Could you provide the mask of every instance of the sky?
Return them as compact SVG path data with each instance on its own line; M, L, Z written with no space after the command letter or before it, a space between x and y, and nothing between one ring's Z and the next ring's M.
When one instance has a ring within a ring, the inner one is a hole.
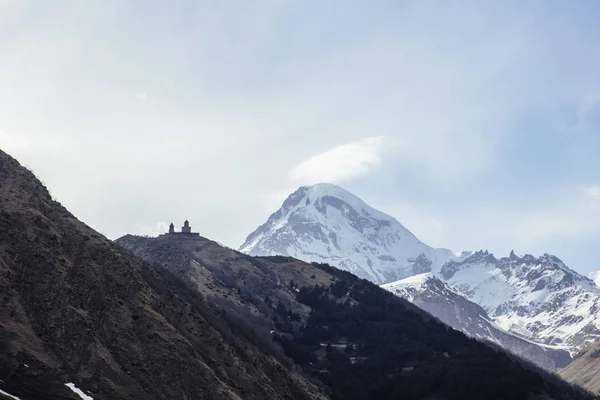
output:
M600 28L597 22L600 2L594 1L360 1L230 0L226 1L154 0L52 1L0 0L0 147L29 168L48 186L53 196L86 223L112 239L128 233L153 235L188 218L195 232L235 248L299 186L324 182L337 183L401 222L427 244L457 250L487 249L502 257L513 249L519 254L555 254L580 273L600 269Z

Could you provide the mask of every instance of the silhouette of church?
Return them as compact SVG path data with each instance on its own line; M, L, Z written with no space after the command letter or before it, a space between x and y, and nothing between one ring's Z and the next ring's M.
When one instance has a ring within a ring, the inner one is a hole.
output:
M175 228L173 223L171 223L169 227L169 232L165 235L178 235L195 236L199 236L199 233L191 231L191 227L189 223L190 222L186 220L184 223L183 227L181 228L181 232L175 232Z

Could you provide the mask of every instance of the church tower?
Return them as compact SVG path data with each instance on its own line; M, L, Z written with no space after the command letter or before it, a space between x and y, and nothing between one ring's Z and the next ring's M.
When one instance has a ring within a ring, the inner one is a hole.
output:
M175 232L174 225L172 222L169 227L169 234L174 234Z
M182 228L182 233L187 234L191 234L191 228L188 221L187 220L184 222L184 226Z

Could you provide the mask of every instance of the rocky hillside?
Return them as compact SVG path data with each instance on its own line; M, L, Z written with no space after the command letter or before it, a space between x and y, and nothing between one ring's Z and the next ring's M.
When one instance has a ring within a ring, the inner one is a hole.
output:
M338 186L327 184L319 184L308 187L302 187L288 197L278 211L271 215L268 221L248 236L240 251L258 256L280 255L291 256L302 260L328 263L376 283L387 283L420 273L429 272L433 268L439 268L454 255L451 251L444 249L434 249L424 244L395 219L369 206L357 197Z
M45 187L28 171L0 150L0 389L24 400L79 399L78 395L64 385L71 382L97 400L132 399L312 399L320 397L319 391L286 361L247 332L243 326L227 319L197 291L191 290L171 273L151 266L100 235L79 221L51 197Z
M407 399L441 398L446 399L485 398L525 399L537 393L542 398L576 398L587 396L565 385L552 376L507 355L498 349L469 339L444 325L411 304L353 275L325 265L309 264L284 256L253 257L234 251L202 237L165 236L150 238L127 235L117 240L117 244L126 248L135 254L174 273L221 308L222 312L251 324L256 335L263 336L266 330L282 346L286 354L317 382L321 382L330 397L336 399L402 398Z
M222 312L249 325L254 334L270 342L272 332L281 318L286 319L288 312L298 315L298 324L307 319L311 309L295 300L297 291L306 286L326 286L335 282L335 277L312 265L289 257L276 256L272 257L252 257L224 247L213 241L202 237L164 236L153 238L127 235L116 240L116 243L134 254L160 268L164 268L180 278L192 289L200 293L209 301L219 307Z
M596 343L580 353L570 365L560 371L559 372L560 376L568 381L578 385L595 393L600 395L600 343Z
M474 338L491 341L516 354L548 370L554 371L564 367L572 361L569 352L560 347L541 345L507 332L494 323L485 310L480 306L457 293L444 282L430 273L425 273L392 283L381 286L399 296L405 298L450 326Z

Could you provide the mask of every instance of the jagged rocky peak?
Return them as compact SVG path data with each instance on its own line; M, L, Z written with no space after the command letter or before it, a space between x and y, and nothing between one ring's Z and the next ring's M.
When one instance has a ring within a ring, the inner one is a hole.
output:
M574 354L590 343L600 338L600 289L589 279L568 268L558 257L548 254L537 257L530 254L518 256L513 252L507 257L496 259L488 258L483 251L476 256L448 263L442 268L440 276L453 288L468 299L482 306L486 311L503 329L539 343L562 346Z
M376 283L390 282L416 274L427 272L439 267L454 255L451 251L443 249L436 250L423 243L399 222L392 217L371 207L355 195L335 185L323 183L317 185L301 187L286 199L279 210L272 214L265 224L249 235L240 250L252 255L286 255L309 261L324 262L351 272Z

